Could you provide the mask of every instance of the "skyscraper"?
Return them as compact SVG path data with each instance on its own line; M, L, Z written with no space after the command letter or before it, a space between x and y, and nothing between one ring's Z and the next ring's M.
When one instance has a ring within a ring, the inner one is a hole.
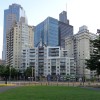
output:
M59 16L59 45L63 48L65 48L65 38L69 36L73 35L73 26L69 24L69 20L67 18L67 13L68 12L64 11L60 13Z
M12 29L11 28L9 33L7 33L6 37L7 41L6 56L6 64L14 67L19 70L23 70L24 69L21 65L22 59L21 60L22 54L23 49L29 48L33 48L33 33L34 35L33 31L33 27L32 26L28 26L27 24L23 22L25 20L22 18L20 19L24 20L16 23L15 24Z
M67 13L68 12L64 11L60 13L59 16L59 21L64 23L69 24L69 20L67 18Z
M86 63L85 65L86 59L89 59L93 49L93 45L92 47L90 40L96 39L97 37L97 35L90 32L89 31L87 28L87 26L83 26L79 28L79 32L76 34L72 36L67 37L65 41L65 48L68 49L69 53L68 51L69 54L68 55L72 57L74 56L74 57L76 64L76 70L77 78L81 78L85 76L86 78L90 78L90 70L86 68Z
M6 60L6 51L7 41L6 37L10 30L13 26L15 22L19 22L21 19L21 17L24 17L26 19L24 20L26 24L27 22L27 21L24 9L20 6L22 5L15 4L11 4L13 5L10 5L8 9L4 10L4 28L3 41L3 52L2 59L5 60Z
M59 38L58 34L59 36L58 25L58 20L51 17L46 18L43 22L42 22L35 27L34 32L34 41L35 39L34 43L36 47L42 38L42 41L45 45L50 46L57 46L58 44Z

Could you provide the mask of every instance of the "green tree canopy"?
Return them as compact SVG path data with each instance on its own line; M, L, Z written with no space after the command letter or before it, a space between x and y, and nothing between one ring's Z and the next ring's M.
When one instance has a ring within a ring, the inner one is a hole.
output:
M26 77L31 77L32 75L32 67L27 67L27 68L24 73Z
M11 74L11 77L17 76L18 71L14 68L8 65L7 66L1 65L0 66L0 75L1 77L5 77L8 78Z
M94 47L93 52L90 56L90 59L87 59L86 62L87 68L91 70L96 70L98 75L100 75L100 33L98 37L98 38L94 40L90 41L92 43L93 47Z

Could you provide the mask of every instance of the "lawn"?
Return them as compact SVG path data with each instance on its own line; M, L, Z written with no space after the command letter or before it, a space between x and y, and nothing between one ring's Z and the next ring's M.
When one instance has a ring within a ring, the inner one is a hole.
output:
M85 89L77 87L73 87L59 86L27 86L25 87L20 87L6 91L7 92L0 93L0 100L100 100L100 91L97 91Z

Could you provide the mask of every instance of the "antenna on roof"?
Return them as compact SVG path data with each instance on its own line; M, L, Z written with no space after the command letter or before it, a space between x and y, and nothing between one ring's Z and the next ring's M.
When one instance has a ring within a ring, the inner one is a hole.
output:
M66 13L67 11L67 2L66 4Z

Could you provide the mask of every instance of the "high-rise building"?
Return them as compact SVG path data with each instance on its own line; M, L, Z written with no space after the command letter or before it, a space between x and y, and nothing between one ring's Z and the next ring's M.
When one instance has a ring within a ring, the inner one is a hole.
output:
M81 26L83 27L79 27L79 29L78 33L88 33L89 31L87 26L85 25Z
M90 70L86 68L85 62L86 62L85 60L90 58L90 54L92 53L93 47L91 45L90 40L92 40L96 38L97 36L97 35L90 32L89 31L86 26L83 26L79 28L79 32L76 34L72 36L66 38L65 43L65 47L68 51L68 55L71 57L75 56L74 57L76 64L76 73L78 78L81 78L85 76L86 78L90 78L91 72L90 74Z
M73 26L69 24L69 20L67 18L67 13L68 12L64 11L60 13L59 16L59 45L63 48L65 48L65 38L69 36L72 36L73 34Z
M67 13L68 12L64 11L60 13L59 16L59 21L64 23L69 24L69 20L67 18Z
M32 48L34 47L34 26L30 26L28 25L29 38L29 47Z
M47 45L48 46L57 46L58 44L59 39L58 36L59 38L58 34L59 36L58 25L58 20L51 17L49 17L35 27L34 32L34 40L35 48L37 46L41 39L42 39L43 43Z
M20 20L22 21L26 21L24 22L27 23L27 21L24 9L20 6L22 5L15 4L11 4L13 5L10 5L8 9L4 10L4 28L3 41L3 50L2 59L5 60L6 60L6 49L7 41L6 37L7 35L10 31L10 30L13 26L15 22L19 22ZM21 18L22 17L26 18L24 20L21 20Z
M28 26L27 24L22 21L15 23L15 25L10 29L9 34L8 32L6 36L7 40L7 52L6 50L7 57L6 64L14 67L17 69L22 70L21 63L22 61L21 56L22 58L22 53L23 49L28 48L33 48L33 28L32 26ZM22 19L23 21L23 18Z
M67 13L68 12L64 11L60 13L59 16L59 22L57 19L50 17L49 17L35 27L34 31L35 35L35 39L34 43L36 47L42 38L43 43L47 45L48 46L56 46L58 45L62 47L63 48L65 48L65 38L69 36L73 35L73 26L69 24L69 20L67 18Z

